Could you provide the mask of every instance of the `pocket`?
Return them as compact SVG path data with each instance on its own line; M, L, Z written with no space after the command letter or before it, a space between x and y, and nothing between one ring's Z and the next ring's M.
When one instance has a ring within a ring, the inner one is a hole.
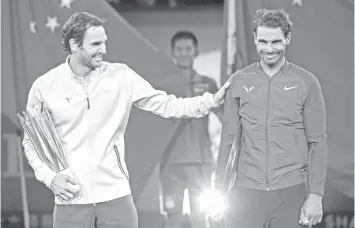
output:
M129 180L129 176L127 172L124 169L122 164L120 155L116 145L114 145L114 150L116 155L118 166L122 173L127 179L128 180Z

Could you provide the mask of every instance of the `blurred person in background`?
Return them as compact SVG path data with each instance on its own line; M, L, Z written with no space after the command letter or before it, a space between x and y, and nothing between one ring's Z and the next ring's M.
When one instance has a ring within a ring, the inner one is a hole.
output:
M291 40L291 27L288 14L281 10L273 10L261 9L256 12L254 23L254 41L261 61L252 64L236 72L231 78L231 85L226 95L222 125L222 134L214 185L217 190L225 191L224 181L227 162L233 144L237 143L238 156L236 168L236 179L233 186L228 195L228 206L225 219L227 228L300 228L304 225L312 226L321 222L323 213L322 202L326 177L327 159L326 112L320 84L315 76L308 71L287 60L284 55L287 47Z
M183 132L177 139L167 161L160 173L162 188L164 211L167 215L166 228L175 228L182 227L184 220L183 210L184 190L188 189L191 210L190 221L192 228L202 228L207 227L207 222L205 212L200 208L199 199L200 195L210 186L210 179L216 162L211 150L211 142L208 129L209 125L209 118L206 116L199 119L189 120L185 124ZM186 89L189 96L199 96L207 92L214 93L218 90L216 82L209 77L198 74L193 68L193 63L198 54L198 41L195 35L189 31L179 31L171 38L171 54L175 63L183 72L189 83L189 85ZM215 115L221 116L221 112L219 108L211 110L217 114Z
M224 86L214 95L206 93L201 96L183 99L155 89L126 64L104 62L103 57L107 51L106 46L107 36L103 26L105 21L92 14L81 12L73 14L64 25L62 31L63 50L69 53L66 61L36 79L29 92L27 106L28 112L34 115L43 102L48 108L55 127L61 141L68 160L69 168L63 171L70 170L71 176L62 172L56 173L43 163L37 154L27 134L23 137L23 145L27 159L34 170L36 178L52 190L55 196L55 203L53 215L53 228L73 228L92 227L95 221L98 227L113 228L138 228L137 214L131 193L129 182L129 176L125 160L125 147L124 136L132 105L144 110L149 111L166 118L177 118L202 117L208 114L210 109L217 107L224 97L228 83ZM78 195L76 189L81 189Z

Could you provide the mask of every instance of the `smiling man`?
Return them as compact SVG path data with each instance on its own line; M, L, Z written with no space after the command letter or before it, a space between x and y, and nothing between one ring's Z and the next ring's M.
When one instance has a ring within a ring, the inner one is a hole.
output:
M105 21L89 13L80 12L72 15L65 24L62 31L63 49L69 53L66 61L38 78L31 87L28 98L27 109L31 114L43 102L47 105L67 157L71 176L54 172L40 160L31 142L26 134L23 141L25 152L30 164L34 170L37 179L41 181L52 190L55 196L55 203L53 219L55 228L72 228L93 227L96 220L97 227L114 228L138 228L137 214L130 191L128 171L125 162L125 147L124 136L132 105L166 118L198 118L207 115L211 109L217 107L224 97L228 82L216 94L206 93L197 97L182 99L155 89L146 81L125 64L104 62L102 58L106 51L107 36L103 26ZM79 195L76 190L80 189Z
M228 228L236 227L241 228L296 228L305 225L313 226L322 220L322 199L324 192L327 162L326 126L325 107L320 85L317 79L313 74L286 60L284 55L291 38L291 29L289 17L283 10L273 10L261 9L256 12L254 23L254 41L261 60L235 73L231 79L231 85L227 92L225 103L221 141L218 162L214 183L217 188L222 189L225 177L225 169L233 143L237 143L238 153L235 183L228 196L228 210L225 216Z

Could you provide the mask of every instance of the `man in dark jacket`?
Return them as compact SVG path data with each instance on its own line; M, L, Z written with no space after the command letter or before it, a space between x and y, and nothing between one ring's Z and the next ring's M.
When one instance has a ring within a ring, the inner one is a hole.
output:
M217 169L215 175L215 187L221 189L225 181L225 169L233 143L237 150L236 177L234 185L228 195L228 209L225 215L227 227L250 228L261 228L265 227L276 228L282 227L295 228L305 224L311 226L321 222L323 212L322 208L327 162L326 126L325 107L320 85L317 79L313 74L286 60L284 56L286 47L290 43L291 35L291 28L288 15L282 10L273 10L261 9L256 12L254 24L254 41L261 60L235 73L231 78L231 85L227 92L222 127L222 134ZM239 138L235 138L237 132L241 132Z
M210 186L210 180L215 164L211 149L211 144L209 132L209 118L206 116L195 120L180 120L183 127L181 134L177 137L173 147L165 164L161 165L160 176L161 180L164 210L167 214L166 219L166 228L180 228L184 225L183 205L185 188L188 190L191 210L189 217L192 228L207 228L207 222L205 214L199 203L199 199L204 190ZM186 89L187 94L190 96L196 95L197 96L209 92L213 93L218 90L216 82L212 79L206 76L198 74L193 68L193 63L198 54L198 41L195 35L189 31L178 31L173 36L171 40L171 46L172 56L177 66L183 71L183 75L188 82ZM211 110L217 115L221 116L220 108Z

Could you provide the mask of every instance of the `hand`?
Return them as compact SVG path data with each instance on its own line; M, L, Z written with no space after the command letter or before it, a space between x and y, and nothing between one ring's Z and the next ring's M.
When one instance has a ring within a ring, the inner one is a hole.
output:
M216 104L221 104L222 102L225 97L226 93L226 91L230 86L231 85L230 81L227 81L219 90L213 97Z
M302 225L307 225L311 228L312 226L317 224L321 222L322 220L323 213L322 204L322 197L318 195L314 194L309 194L308 198L307 199L303 205L301 211L299 223Z
M62 201L67 201L73 198L76 194L80 192L80 188L76 183L74 179L68 175L58 173L54 178L51 183L50 187L54 194L59 197Z

